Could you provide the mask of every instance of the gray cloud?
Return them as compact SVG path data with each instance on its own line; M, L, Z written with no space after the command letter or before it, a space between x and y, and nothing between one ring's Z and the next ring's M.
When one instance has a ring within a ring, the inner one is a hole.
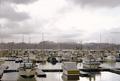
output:
M21 21L29 18L28 14L23 12L18 12L14 10L15 9L10 6L11 5L3 4L5 5L1 5L0 10L0 18L3 18L14 21Z
M1 30L5 31L2 33L7 33L15 35L18 34L27 34L25 35L29 34L33 34L35 31L33 26L31 25L33 24L24 23L20 24L22 23L11 22L7 23L3 26Z
M66 0L68 1L72 1L76 4L80 4L81 6L85 6L90 5L88 6L93 6L106 7L115 7L120 5L120 0Z
M67 39L74 39L79 37L79 39L81 35L82 37L82 32L70 32L68 33L63 33L59 36L62 38Z
M39 0L0 0L1 3L7 2L8 3L21 4L25 4L32 3L37 1Z
M7 33L6 34L6 30L4 30L4 28L0 23L0 38L7 38L11 37L11 35Z
M7 34L0 33L0 38L11 38L12 36L13 35Z
M82 39L84 32L81 30L77 31L73 29L73 31L60 32L55 35L54 34L54 38L56 38L56 40L63 41L70 41L68 42L72 41L70 42L75 41L82 40Z
M33 25L30 21L21 22L17 22L9 21L10 22L2 23L0 25L0 40L4 40L4 42L8 42L13 41L18 42L19 41L20 43L23 35L25 36L25 42L29 41L28 40L28 36L31 36L35 34L36 36L36 31Z
M14 21L20 21L25 20L29 18L30 18L28 14L24 12L17 12L14 7L16 6L13 7L11 4L17 4L15 5L21 4L25 4L32 3L37 1L39 0L0 0L0 18L3 18Z
M114 27L109 30L104 30L100 32L95 32L88 37L90 38L86 38L89 40L96 41L96 42L100 42L100 41L104 43L119 43L120 45L120 27Z
M111 30L107 31L105 37L106 35L106 39L110 41L112 43L120 43L120 37L119 39L120 35L120 27L117 27L113 28Z

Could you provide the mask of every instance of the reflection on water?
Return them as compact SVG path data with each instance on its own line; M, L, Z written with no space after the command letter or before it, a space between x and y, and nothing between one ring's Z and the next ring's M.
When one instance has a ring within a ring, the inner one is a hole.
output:
M47 62L44 64L37 63L38 67L38 68L43 69L63 69L61 67L62 63L58 63L54 65L50 63ZM110 68L120 68L120 62L115 62L117 63L104 63L100 65L101 67ZM19 63L15 63L14 61L12 62L7 61L2 65L5 65L9 66L9 69L17 69L19 67ZM82 63L78 63L77 66L79 69L83 67L83 64Z
M38 68L43 69L61 69L61 67L62 63L58 63L54 65L50 63L47 62L47 63L43 65L44 64L37 64L38 66Z
M27 78L25 79L19 76L18 73L19 72L13 72L9 73L4 73L3 78L2 76L2 81L63 81L62 77L60 76L62 76L62 72L46 72L47 77L45 78L41 78L37 77L30 79L32 78ZM120 75L114 73L106 72L101 72L99 73L92 73L92 75L88 77L80 77L80 80L78 81L120 81ZM56 65L52 65L51 63L47 63L43 65L42 64L38 64L38 67L41 69L61 69L61 63L57 63ZM112 68L120 68L120 62L115 62L117 63L105 63L101 64L101 67ZM7 62L3 65L9 65L9 69L17 69L19 67L19 63L17 64L14 62ZM82 66L82 64L80 63L77 64L78 68L81 68Z
M23 78L19 76L18 77L17 79L16 76L13 75L18 75L18 73L16 72L14 73L8 73L3 75L7 75L3 77L5 78L2 79L2 81L64 81L62 78L62 72L53 72L52 73L50 72L45 73L47 74L47 77L45 78L40 78L35 76L35 78ZM120 81L120 75L114 73L106 72L101 72L99 73L95 74L97 73L92 73L92 75L88 77L79 77L81 78L77 81ZM16 78L16 80L12 80L15 78Z
M34 78L23 78L19 76L18 80L16 81L36 81L36 79Z
M47 63L43 65L42 64L38 64L38 67L42 69L63 69L61 67L62 63L58 63L55 65L50 64L52 63ZM113 62L115 63L104 63L100 65L101 67L108 68L120 68L120 62L115 62L117 63ZM83 64L82 63L78 63L77 66L79 69L83 68Z

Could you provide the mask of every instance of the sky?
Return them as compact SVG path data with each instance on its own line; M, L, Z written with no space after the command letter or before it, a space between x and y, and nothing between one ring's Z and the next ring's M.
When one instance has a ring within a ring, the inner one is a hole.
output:
M0 38L1 42L22 42L22 41L26 42L30 42L39 43L39 42L44 40L45 41L66 42L81 42L81 41L85 43L88 42L95 42L120 43L120 37L119 39L120 33L120 0L0 0ZM24 41L23 39L24 36Z

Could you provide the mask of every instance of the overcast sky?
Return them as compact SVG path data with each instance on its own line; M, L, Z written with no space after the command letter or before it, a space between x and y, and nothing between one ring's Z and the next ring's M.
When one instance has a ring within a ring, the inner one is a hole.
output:
M0 40L4 42L13 42L11 41L17 42L21 42L24 34L24 40L25 42L29 42L30 37L31 38L31 42L40 42L42 39L42 32L43 34L44 40L48 40L58 42L81 42L79 41L88 42L100 42L100 38L101 38L101 42L109 42L120 43L120 0L0 0Z

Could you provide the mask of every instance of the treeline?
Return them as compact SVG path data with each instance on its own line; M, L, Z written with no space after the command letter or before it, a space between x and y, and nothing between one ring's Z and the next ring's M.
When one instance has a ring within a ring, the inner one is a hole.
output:
M0 43L0 49L120 49L120 45L115 44L101 43L87 43L83 44L70 42L66 43L67 42L63 43L58 43L50 41L43 41L39 43L23 43L25 42L17 43L12 42L6 43Z

